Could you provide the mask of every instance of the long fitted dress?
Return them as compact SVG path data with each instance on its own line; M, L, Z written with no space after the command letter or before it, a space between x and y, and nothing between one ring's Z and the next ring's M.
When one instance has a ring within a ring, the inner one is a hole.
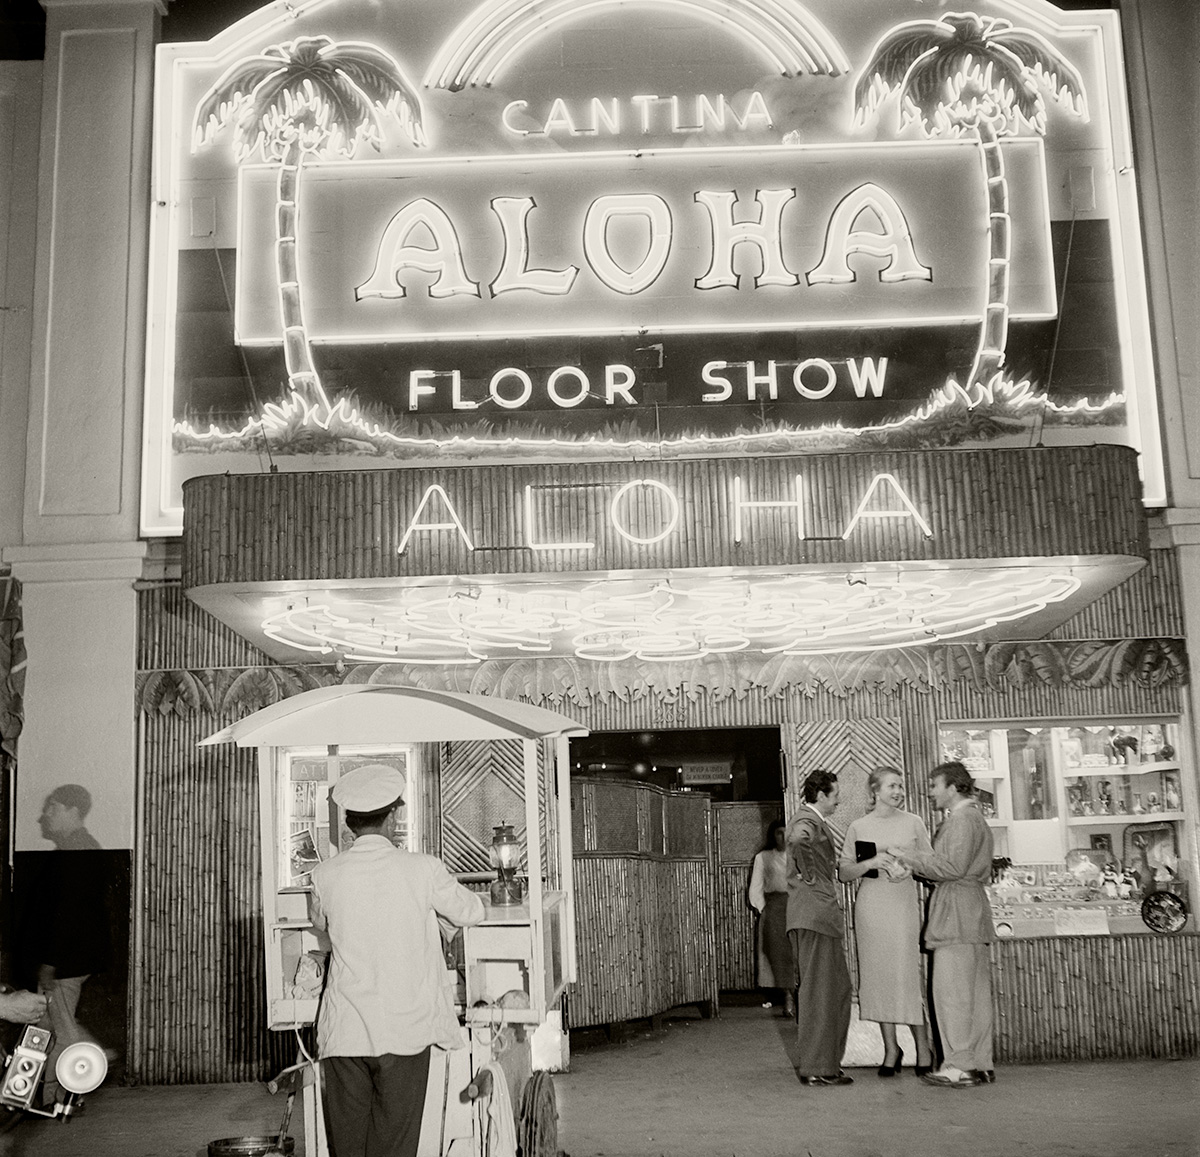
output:
M861 878L855 902L854 919L859 968L859 1015L862 1020L904 1024L921 1024L926 1021L920 958L920 914L917 888L913 878L894 880L881 870L878 878ZM855 841L870 841L881 851L893 846L932 851L927 829L917 815L902 811L884 819L873 812L854 821L847 830L842 863L854 863Z

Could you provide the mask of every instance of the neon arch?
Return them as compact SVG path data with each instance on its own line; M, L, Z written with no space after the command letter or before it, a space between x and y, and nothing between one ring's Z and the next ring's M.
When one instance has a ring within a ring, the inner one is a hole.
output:
M424 86L458 91L469 86L489 85L537 37L586 13L621 7L658 7L683 12L717 26L747 44L782 75L818 74L835 76L850 71L849 60L834 37L811 13L793 0L569 0L486 0L461 22L438 51L424 76Z

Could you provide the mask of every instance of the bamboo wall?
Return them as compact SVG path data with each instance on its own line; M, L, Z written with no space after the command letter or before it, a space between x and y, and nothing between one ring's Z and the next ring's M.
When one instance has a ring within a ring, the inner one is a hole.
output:
M569 995L568 1018L571 1028L649 1017L685 1003L717 1004L718 995L713 838L707 797L668 792L653 785L576 780L572 785L573 816L580 839L574 858L579 982Z
M1011 1063L1151 1057L1170 1058L1200 1054L1200 933L1169 936L1125 935L996 941L992 949L997 1061Z
M965 663L977 648L941 646L913 653L798 661L760 677L730 664L593 665L539 661L483 665L474 672L279 666L192 604L177 585L157 585L140 591L138 661L139 801L128 1069L131 1080L158 1083L261 1079L295 1057L292 1038L265 1031L257 813L252 754L229 747L197 750L196 741L236 717L296 692L348 678L408 681L520 697L569 714L593 730L779 726L790 769L786 810L796 807L798 779L810 762L798 739L824 721L899 719L902 765L912 771L932 766L939 721L1117 717L1180 712L1186 679L1182 648L1162 650L1181 634L1174 554L1153 550L1146 570L1058 629L1058 639L1110 640L1079 647L1076 666L1051 667L1039 651L1004 652L1001 664ZM711 869L695 859L669 864L660 845L647 856L584 856L576 865L578 895L596 915L580 922L580 982L571 1011L577 1024L629 1019L680 1003L714 1000L719 987L751 987L751 925L744 899L749 863ZM1006 942L997 946L1001 1056L1017 1060L1200 1052L1195 1008L1196 938L1142 937ZM1068 1011L1095 1006L1111 1026L1097 1035ZM638 814L637 831L664 831L663 819L648 805ZM576 850L588 851L582 817L573 814ZM662 897L689 900L676 925ZM1105 987L1126 1002L1109 1016ZM441 798L426 800L425 817L436 822ZM664 959L657 971L634 967L654 954ZM1074 644L1062 641L1049 654L1070 657Z

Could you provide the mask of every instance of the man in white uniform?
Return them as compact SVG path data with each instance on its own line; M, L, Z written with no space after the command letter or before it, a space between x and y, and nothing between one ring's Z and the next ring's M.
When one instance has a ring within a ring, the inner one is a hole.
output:
M368 764L341 777L330 793L356 838L351 848L314 867L309 906L314 929L332 955L318 1018L318 1041L324 1079L326 1121L332 1150L336 1157L414 1157L417 1151L432 1045L449 1050L465 1043L445 979L446 972L437 915L459 926L478 924L485 914L481 899L458 883L436 857L401 851L392 844L397 811L403 804L404 780L395 768Z

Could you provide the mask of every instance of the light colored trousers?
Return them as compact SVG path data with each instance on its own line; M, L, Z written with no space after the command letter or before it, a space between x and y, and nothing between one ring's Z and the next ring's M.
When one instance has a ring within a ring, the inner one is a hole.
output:
M933 949L933 972L932 985L934 1006L945 1063L964 1071L993 1069L993 1017L989 946L985 944L952 944Z
M95 1042L95 1038L78 1023L75 1016L84 983L89 977L56 978L53 967L40 965L38 973L38 992L47 995L49 1001L46 1012L38 1026L52 1030L55 1039L46 1065L43 1099L51 1102L59 1089L54 1070L58 1059L64 1049L81 1041Z

